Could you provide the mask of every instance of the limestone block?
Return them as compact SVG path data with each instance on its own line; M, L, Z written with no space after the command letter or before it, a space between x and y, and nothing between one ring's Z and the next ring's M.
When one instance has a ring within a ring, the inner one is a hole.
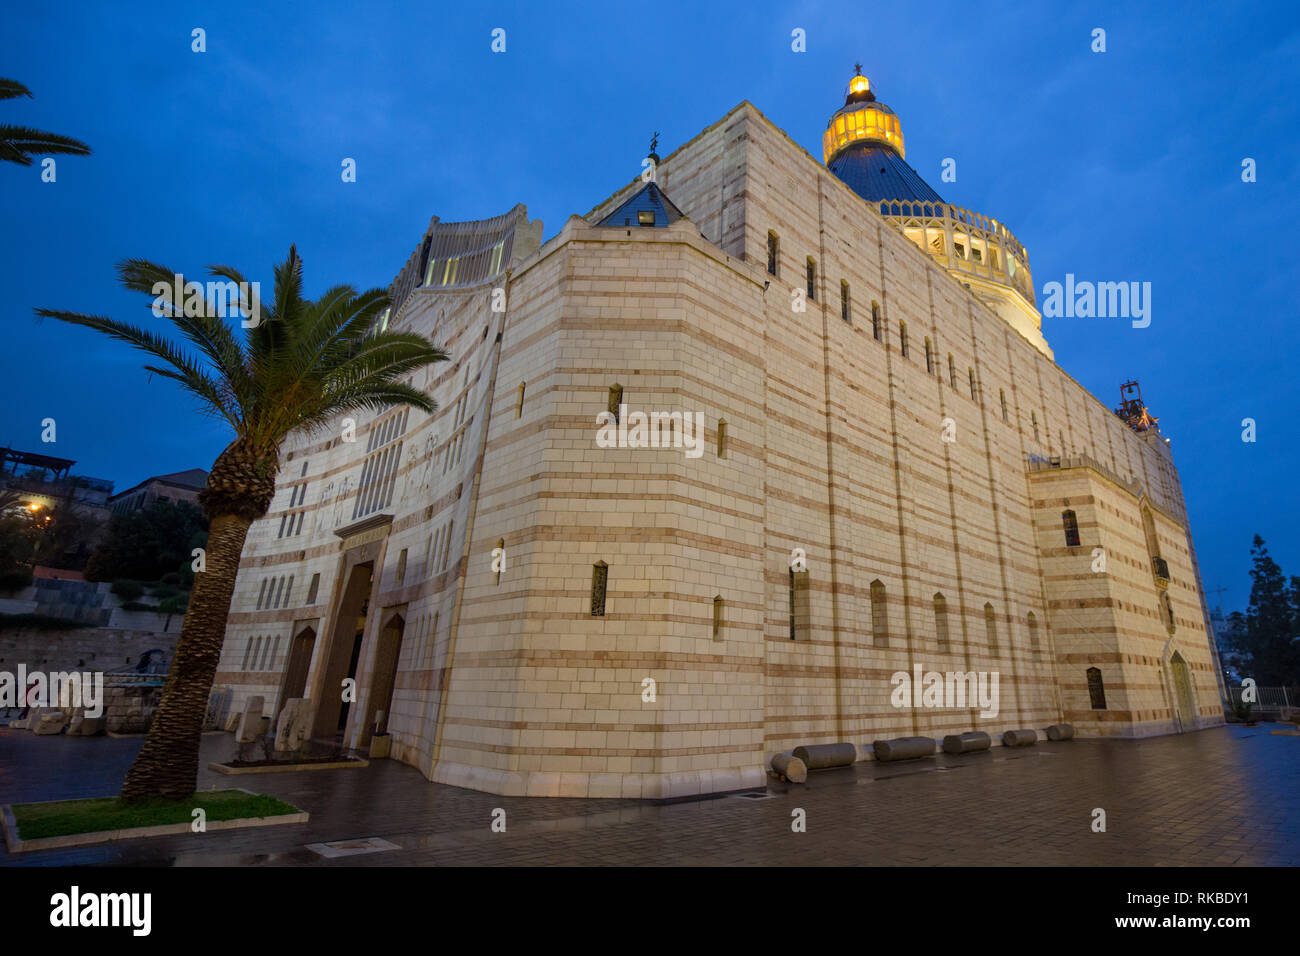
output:
M877 761L890 761L914 759L930 756L934 754L936 747L936 742L932 737L902 737L889 740L877 740L873 742L873 748Z
M802 762L808 771L819 770L852 765L856 761L857 753L856 747L852 743L843 742L839 743L795 747L792 756Z
M309 735L314 712L309 700L302 698L294 698L286 702L277 722L274 748L275 752L296 752L302 748Z
M783 778L794 783L804 783L807 778L807 768L803 760L790 754L778 753L772 759L772 767Z
M38 723L32 729L36 735L54 735L63 732L68 723L68 716L66 711L60 709L41 713Z
M946 754L958 754L976 752L987 750L991 747L991 740L990 735L984 732L969 732L955 735L946 735L943 740L943 749Z
M235 739L240 743L251 743L262 731L263 711L264 698L260 695L254 695L247 700Z

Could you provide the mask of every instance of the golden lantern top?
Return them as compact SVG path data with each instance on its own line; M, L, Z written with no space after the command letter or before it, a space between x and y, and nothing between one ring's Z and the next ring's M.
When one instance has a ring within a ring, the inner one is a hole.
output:
M833 157L854 143L868 142L886 146L895 150L901 157L905 156L903 139L899 118L889 107L877 101L867 78L860 73L860 66L856 75L851 78L845 105L832 116L823 137L824 161L829 164Z

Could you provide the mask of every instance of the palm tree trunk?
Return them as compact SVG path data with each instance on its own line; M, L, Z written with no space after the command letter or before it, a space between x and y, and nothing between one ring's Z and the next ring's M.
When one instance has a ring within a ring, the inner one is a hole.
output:
M162 693L162 698L143 747L127 774L120 797L127 803L158 797L181 800L196 792L200 741L209 697L221 652L238 566L251 521L238 515L224 514L211 519L203 572L197 574L175 653Z

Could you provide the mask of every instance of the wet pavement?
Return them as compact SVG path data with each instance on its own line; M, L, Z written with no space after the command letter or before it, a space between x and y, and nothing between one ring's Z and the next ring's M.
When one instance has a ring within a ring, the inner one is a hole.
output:
M771 782L766 791L665 803L504 797L430 783L414 768L385 759L359 769L225 776L205 769L208 762L234 755L232 734L205 734L199 789L241 787L285 799L312 814L307 824L172 836L10 856L0 846L0 865L402 865L1025 865L1072 866L1299 865L1300 856L1300 737L1270 735L1276 724L1230 725L1191 734L1135 741L1083 740L892 764L868 764L811 774L805 786ZM0 804L115 794L143 739L44 737L0 727ZM369 840L326 857L307 845ZM493 832L494 809L505 810L506 832ZM1106 811L1106 832L1093 832L1096 808ZM805 812L806 832L792 831L797 809Z

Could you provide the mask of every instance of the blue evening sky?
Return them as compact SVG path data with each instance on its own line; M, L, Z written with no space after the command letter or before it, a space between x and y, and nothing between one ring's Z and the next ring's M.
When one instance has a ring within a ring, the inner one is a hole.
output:
M4 289L0 443L77 460L77 472L115 480L119 491L152 474L208 466L229 439L219 424L200 417L173 384L146 376L139 353L88 331L32 319L33 307L68 308L151 322L146 300L116 287L114 263L135 255L196 273L210 263L230 263L270 287L270 269L295 241L306 261L309 295L335 282L386 287L435 214L448 221L493 216L522 201L552 236L570 214L583 214L635 175L653 130L666 154L747 98L817 158L827 116L839 106L855 60L902 119L909 162L948 199L1003 220L1028 248L1037 288L1072 271L1079 279L1151 281L1153 321L1143 330L1122 319L1044 319L1059 364L1108 405L1117 404L1119 383L1135 377L1176 453L1207 589L1226 586L1225 607L1245 608L1251 536L1259 531L1286 572L1300 574L1300 524L1293 498L1300 461L1296 415L1296 246L1281 230L1299 219L1300 12L1293 0L1180 4L1023 2L524 4L262 3L28 4L7 9L0 39L0 74L25 82L36 98L0 102L0 120L72 135L92 144L94 156L59 158L56 183L41 183L39 167L0 167ZM41 445L40 421L56 418L57 444ZM942 158L957 159L957 183L940 182ZM340 181L342 158L357 159L357 183ZM507 52L490 52L492 28L507 29ZM207 53L191 53L192 28L206 30ZM792 29L807 31L807 53L791 53ZM1258 182L1241 182L1244 157L1256 159ZM1241 420L1257 421L1258 441L1243 443ZM1106 53L1090 50L1095 27L1106 29Z

